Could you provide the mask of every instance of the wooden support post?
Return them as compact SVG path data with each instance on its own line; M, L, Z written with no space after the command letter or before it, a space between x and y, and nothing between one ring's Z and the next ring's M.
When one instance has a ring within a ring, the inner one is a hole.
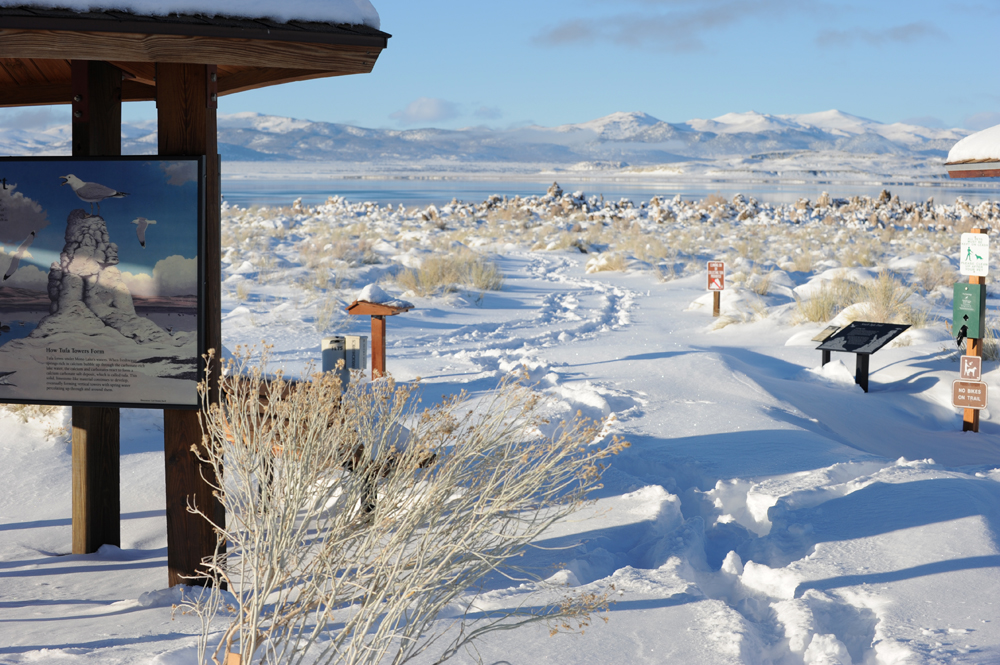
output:
M980 413L978 409L971 409L967 408L963 410L963 431L979 432ZM967 338L966 345L966 355L982 357L982 339ZM976 284L985 285L985 276L969 276L969 284ZM985 229L973 228L969 233L984 233Z
M216 70L215 66L169 63L156 63L156 79L159 156L206 156L205 208L204 285L205 300L203 333L207 348L216 350L211 369L212 383L208 400L218 402L219 357L221 352L221 244L220 177L217 140L216 91ZM215 553L216 536L208 523L201 517L187 512L187 502L195 504L221 525L225 519L224 509L202 477L212 478L211 468L198 462L191 449L192 445L200 445L202 434L196 410L164 410L164 433L167 510L168 582L172 586L181 583L191 584L190 576L196 575L203 558Z
M721 291L713 291L713 317L717 317L720 315L721 295Z
M386 345L385 341L386 333L386 317L383 315L371 315L372 344L372 381L386 374Z
M77 554L93 553L103 544L120 546L120 415L118 408L93 407L72 407L72 553ZM73 99L72 110L72 153L74 157L121 155L121 71L106 62L75 60L71 62Z
M856 353L856 383L861 386L864 392L868 393L869 379L869 364L870 354L862 353Z
M822 358L821 366L825 366L827 364L831 361L831 351L827 349L821 350Z

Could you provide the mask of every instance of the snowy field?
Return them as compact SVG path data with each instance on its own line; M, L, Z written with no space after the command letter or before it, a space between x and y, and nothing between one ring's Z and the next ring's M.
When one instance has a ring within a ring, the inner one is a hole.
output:
M494 635L479 645L485 663L877 664L1000 663L1000 419L983 410L980 434L964 433L949 394L959 366L949 323L960 231L999 223L1000 207L992 203L938 205L892 198L828 198L770 207L745 197L615 203L553 190L545 196L406 209L331 199L321 206L224 210L223 333L225 345L272 343L275 358L294 374L319 361L321 337L340 333L368 334L368 317L351 320L343 310L363 286L374 283L416 304L416 310L388 319L388 370L401 381L421 377L425 403L464 389L474 394L492 388L502 374L522 366L565 412L613 418L612 429L632 443L605 474L605 485L582 516L557 526L542 544L569 548L529 555L532 564L570 585L603 589L614 583L618 602L584 634L550 636L544 626ZM193 663L197 620L170 614L179 590L167 590L161 415L156 411L122 411L122 546L86 556L69 555L71 500L69 409L4 408L0 418L0 663ZM869 394L853 384L853 357L839 353L823 370L812 337L829 324L873 317L875 313L915 326L872 358ZM713 320L703 269L709 258L728 262L722 316ZM491 590L488 602L515 605L521 589ZM996 362L985 362L984 381L1000 396ZM431 278L451 266L459 278Z

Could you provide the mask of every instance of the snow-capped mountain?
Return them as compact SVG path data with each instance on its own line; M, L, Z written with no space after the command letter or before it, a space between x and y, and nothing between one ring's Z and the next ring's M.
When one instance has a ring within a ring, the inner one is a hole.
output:
M642 112L615 113L591 121L554 127L530 126L507 129L470 128L451 130L429 128L408 130L373 129L251 113L224 115L219 118L220 150L225 161L310 161L395 164L419 168L421 163L490 164L531 164L555 167L591 163L641 167L702 159L734 158L799 152L836 153L851 155L894 155L933 158L944 157L952 145L971 132L960 129L934 129L900 123L886 124L833 110L801 115L771 115L754 112L730 113L711 119L695 119L682 123L668 123ZM70 134L68 127L59 127L41 133L0 129L0 148L9 154L68 154ZM123 127L123 149L126 154L152 154L156 150L155 123L140 123Z

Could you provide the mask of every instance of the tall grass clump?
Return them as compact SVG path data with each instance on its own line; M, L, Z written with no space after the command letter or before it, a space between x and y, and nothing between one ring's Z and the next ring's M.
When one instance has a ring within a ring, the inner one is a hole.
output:
M907 301L915 291L914 287L905 285L888 271L882 269L876 279L859 283L858 299L866 304L861 308L858 319L882 323L906 323L918 328L926 327L929 316L926 311L913 308Z
M549 584L514 565L535 538L583 504L587 491L598 486L604 462L628 444L615 439L604 444L604 423L578 419L553 425L545 419L546 399L510 376L475 404L463 394L418 412L414 385L397 384L390 378L368 383L357 374L343 390L334 371L294 384L278 376L266 381L266 360L254 365L245 355L221 377L222 402L202 408L202 462L224 480L213 488L227 512L226 524L213 523L221 551L205 560L201 595L190 595L182 609L203 620L198 662L252 663L404 663L419 655L431 662L441 662L489 632L545 621L553 632L582 629L594 613L606 608L608 591L576 591ZM501 574L520 583L518 599L499 609L485 609L478 603L487 574Z
M876 279L857 282L839 278L827 282L808 300L797 299L797 311L801 319L812 322L826 322L851 305L862 303L861 307L851 313L851 319L883 323L905 323L917 328L927 327L930 318L928 311L912 307L907 301L916 289L905 285L888 271L882 269Z
M796 296L797 306L797 312L800 318L809 322L827 322L835 316L846 307L857 302L858 287L856 283L842 278L836 278L829 281L824 281L819 289L808 299L803 299Z
M921 262L914 271L914 275L920 280L921 285L925 291L930 292L935 290L940 286L949 286L958 280L958 275L949 263L940 257L935 259Z
M394 279L398 286L419 296L426 296L456 291L460 286L479 291L497 291L502 289L504 280L503 275L496 263L472 252L462 252L443 256L433 256L426 258L418 268L407 268L399 272Z

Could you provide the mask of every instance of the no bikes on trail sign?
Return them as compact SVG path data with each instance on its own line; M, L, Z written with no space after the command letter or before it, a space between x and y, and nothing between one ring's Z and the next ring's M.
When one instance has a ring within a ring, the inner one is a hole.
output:
M710 291L722 291L725 287L725 278L724 280L725 267L723 261L707 261L707 289Z

